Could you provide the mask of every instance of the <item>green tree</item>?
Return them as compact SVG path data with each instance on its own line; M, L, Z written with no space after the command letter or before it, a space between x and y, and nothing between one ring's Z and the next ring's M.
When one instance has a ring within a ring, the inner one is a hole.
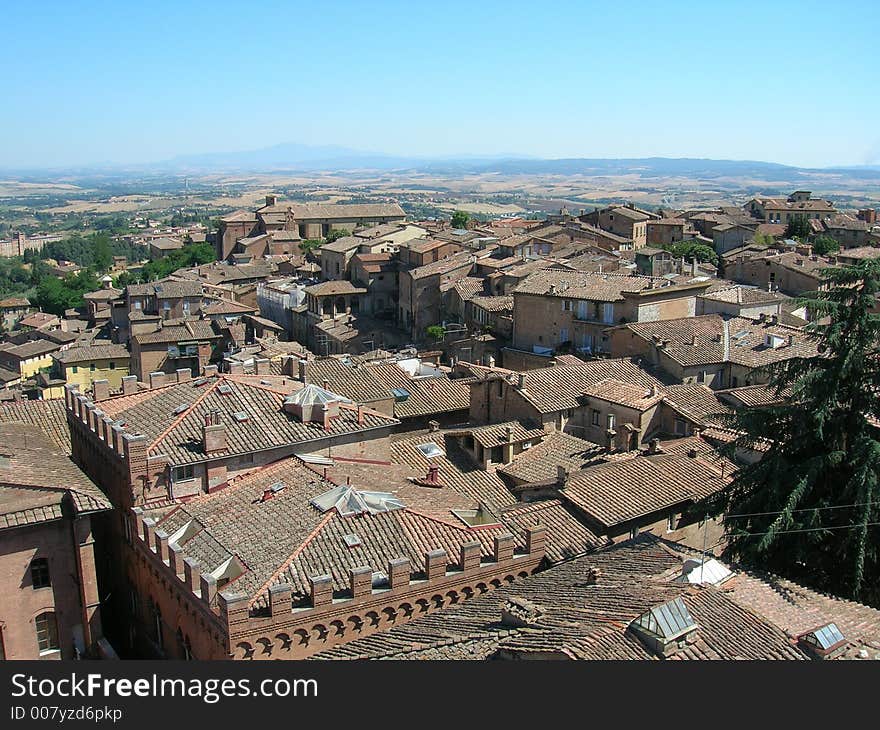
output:
M454 229L465 229L470 218L469 214L465 211L457 210L452 214L451 224Z
M185 245L180 249L173 251L161 258L145 264L141 273L141 278L145 281L151 281L163 278L182 268L189 268L212 262L216 259L216 253L213 245L209 243L195 243Z
M306 254L312 250L320 247L325 242L321 239L306 239L301 241L298 245L301 251Z
M440 325L431 325L426 328L426 335L430 338L437 341L442 340L445 336L445 328Z
M765 569L828 592L880 605L880 495L877 482L880 475L880 351L880 315L873 313L880 287L880 260L868 260L855 266L827 269L824 276L830 288L801 299L817 317L808 330L818 345L818 356L796 357L766 368L776 395L787 394L786 401L773 407L744 409L724 419L742 435L725 448L730 456L745 448L763 448L762 458L741 468L728 489L706 507L725 511L726 557Z
M691 262L695 257L699 263L710 263L717 266L718 262L718 258L717 254L713 248L704 244L684 240L673 244L667 244L662 247L671 253L677 258L683 257Z
M792 238L805 239L814 232L810 226L807 218L803 215L792 215L789 220L784 234L786 238Z
M840 245L836 239L828 235L819 235L812 243L812 249L815 254L823 256L840 250Z
M84 303L83 293L99 290L101 284L92 270L84 270L76 274L69 274L63 280L53 276L46 276L39 283L32 301L44 311L62 316L66 309L78 307Z
M335 241L343 237L352 235L352 232L346 229L335 229L330 231L323 241L326 243L330 243Z

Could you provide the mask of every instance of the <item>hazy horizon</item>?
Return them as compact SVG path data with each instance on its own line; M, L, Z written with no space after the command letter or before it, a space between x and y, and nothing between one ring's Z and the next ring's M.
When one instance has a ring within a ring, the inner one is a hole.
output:
M873 92L880 55L873 33L879 14L874 3L853 0L829 6L816 2L739 3L735 9L682 0L665 5L661 15L652 3L542 3L447 3L441 8L400 2L315 4L270 2L248 7L222 0L208 4L156 2L138 7L96 3L86 7L51 1L36 7L6 7L8 33L2 47L6 112L0 120L0 169L39 169L156 164L184 156L236 153L289 144L344 147L370 154L400 157L673 158L762 161L806 168L880 164L880 95Z

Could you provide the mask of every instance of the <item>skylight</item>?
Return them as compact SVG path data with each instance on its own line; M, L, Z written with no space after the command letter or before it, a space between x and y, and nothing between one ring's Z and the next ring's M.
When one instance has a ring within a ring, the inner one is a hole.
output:
M240 423L249 421L249 414L243 411L238 411L233 413L233 416L236 421Z
M802 639L822 650L828 651L846 640L845 638L836 625L832 622L824 625L813 630L802 636Z
M682 573L675 581L701 585L718 585L724 582L734 575L727 567L717 560L713 558L703 561L696 559L689 559L684 563Z
M188 404L181 404L173 411L173 415L179 415L183 413L187 410L189 409L190 405Z
M232 394L233 391L230 385L225 383L218 386L218 392L224 395Z
M349 534L343 535L342 539L346 546L350 548L356 547L362 544L360 537L357 534L351 533Z
M417 448L426 458L432 458L445 455L443 451L434 441L418 445Z
M375 514L405 508L405 504L391 493L361 491L349 486L339 486L321 494L311 500L311 504L323 513L335 508L340 515L344 517L367 514Z
M653 607L632 622L633 627L640 629L664 641L670 641L698 627L680 597L676 598L663 604Z

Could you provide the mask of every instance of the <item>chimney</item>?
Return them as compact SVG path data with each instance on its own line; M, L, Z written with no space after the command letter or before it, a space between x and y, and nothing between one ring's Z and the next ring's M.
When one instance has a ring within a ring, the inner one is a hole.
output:
M364 407L362 404L358 404L357 409L357 423L360 427L364 425Z
M150 388L152 389L164 386L166 383L166 375L164 372L157 371L149 373L149 378Z
M211 454L227 450L226 435L226 426L221 422L220 411L213 411L206 414L204 420L202 445L204 454Z
M273 194L267 194L265 197L265 206L275 206L277 203L277 196Z
M518 389L522 390L523 389L525 388L525 380L526 376L525 373L519 373L518 376Z
M505 427L505 439L507 443L512 442L513 438L513 427L509 425Z
M329 390L329 388L330 382L328 378L324 377L322 380L322 386L324 390Z
M648 455L654 455L660 452L660 443L659 439L655 437L649 441L648 450Z
M789 335L788 338L788 346L791 347L793 346L794 342L794 337L793 335Z
M307 360L303 359L298 360L298 379L305 384L307 375Z
M106 379L94 380L92 384L93 390L93 401L98 402L108 399L110 394L109 389L109 381Z
M428 432L435 432L439 431L439 422L433 419L428 421Z
M601 577L601 569L592 565L587 571L586 578L586 583L589 585L596 585Z
M440 470L439 465L435 464L430 464L424 481L430 484L440 486L439 474Z
M331 428L331 419L329 406L327 404L323 404L322 409L322 413L323 427L325 431L329 431Z
M562 465L557 465L557 485L561 487L565 485L566 482L569 475L568 469Z

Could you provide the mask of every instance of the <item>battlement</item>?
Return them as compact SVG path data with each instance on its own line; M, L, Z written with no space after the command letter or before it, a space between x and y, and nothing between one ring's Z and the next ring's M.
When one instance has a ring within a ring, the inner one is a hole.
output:
M348 591L334 596L332 576L326 575L309 576L310 594L306 605L293 605L291 584L277 583L268 588L268 608L252 609L252 596L231 590L218 592L216 580L177 544L169 541L169 536L137 507L130 514L132 540L155 568L164 569L190 601L215 618L225 635L227 655L237 659L301 659L332 646L344 643L401 624L495 589L533 573L539 568L545 552L546 531L543 526L530 527L526 532L526 546L524 552L516 553L514 535L507 533L495 537L491 559L482 558L480 542L473 541L461 545L456 564L451 567L445 549L436 549L424 553L425 571L413 573L408 557L389 559L387 566L387 585L372 586L373 569L369 566L354 567L349 572Z

